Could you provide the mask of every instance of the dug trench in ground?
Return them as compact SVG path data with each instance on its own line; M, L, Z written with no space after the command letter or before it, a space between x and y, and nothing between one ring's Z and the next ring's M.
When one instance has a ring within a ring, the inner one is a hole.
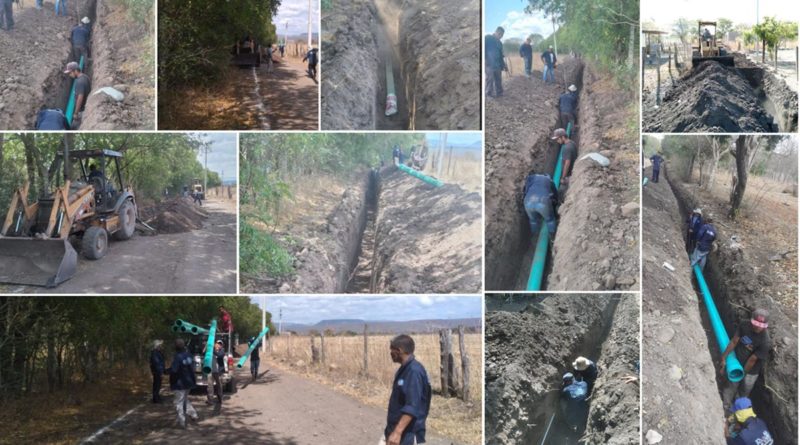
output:
M663 443L685 443L726 444L723 433L724 417L722 402L716 387L717 362L707 351L717 343L708 340L700 307L701 303L692 284L692 272L684 246L682 232L683 218L676 199L666 181L656 183L649 182L642 191L643 207L643 232L642 255L643 264L642 349L642 435L651 430L663 436Z
M584 443L603 443L626 444L638 443L638 388L636 384L624 383L622 377L635 375L635 368L638 361L638 299L631 295L573 295L568 297L541 294L536 296L522 295L491 295L487 297L486 330L486 439L488 444L540 443L575 444L582 435ZM600 373L590 400L586 430L570 433L559 410L559 396L562 374L572 368L572 360L581 355L594 360L598 365Z
M784 82L771 73L749 61L742 54L734 53L735 67L727 67L712 61L702 62L688 71L673 83L667 82L661 105L657 106L648 94L643 105L643 131L656 133L669 132L793 132L797 130L797 93L788 88Z
M766 365L750 394L756 414L766 421L776 443L797 444L797 333L796 308L787 308L780 305L770 296L769 288L770 263L756 264L749 257L746 247L750 240L737 236L737 242L730 239L738 233L722 221L715 224L718 233L717 242L720 249L710 254L703 273L727 331L732 337L739 320L749 321L753 309L764 308L770 311L769 332L772 342L772 348ZM702 206L684 186L668 177L669 183L678 203L681 215L687 215L690 210ZM704 305L699 303L710 346L715 344ZM717 346L712 346L710 351L715 363L719 363L720 355ZM718 378L719 391L723 390L725 382Z

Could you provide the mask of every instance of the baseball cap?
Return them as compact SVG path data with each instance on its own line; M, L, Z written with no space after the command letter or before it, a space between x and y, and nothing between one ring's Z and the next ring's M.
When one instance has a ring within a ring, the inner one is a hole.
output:
M753 313L751 320L751 325L762 328L768 328L768 323L767 319L769 314L767 310L763 309L756 309Z
M568 372L562 376L562 380L570 380L574 378L574 376L572 373Z
M566 132L563 128L559 128L555 130L554 129L553 135L551 138L551 140L555 140L559 138L560 137L566 137Z
M219 344L224 344L222 340L217 340L216 343Z
M63 72L65 74L67 74L75 70L79 70L80 68L79 64L78 63L73 61L74 62L69 62L66 66Z

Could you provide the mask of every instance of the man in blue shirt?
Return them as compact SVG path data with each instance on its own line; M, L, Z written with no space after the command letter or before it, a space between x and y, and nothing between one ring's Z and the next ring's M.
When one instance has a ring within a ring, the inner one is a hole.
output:
M543 79L546 83L549 82L555 82L554 77L554 70L557 65L557 57L553 50L553 46L549 46L547 50L541 54L541 59L544 65L543 75Z
M531 38L526 38L525 42L520 45L519 53L524 62L524 68L525 76L530 78L531 74L532 60L532 55L533 49L531 45Z
M752 401L748 398L744 397L736 400L733 406L733 413L726 421L726 425L725 432L727 445L772 445L776 443L767 428L766 422L761 419L757 418L752 408Z
M186 351L184 340L179 338L175 342L175 347L176 353L173 359L170 370L170 388L174 394L174 399L177 415L177 421L181 428L186 428L186 414L193 420L198 420L198 415L196 411L188 397L189 393L196 385L193 358L191 354Z
M79 25L72 28L70 38L72 45L74 60L80 61L80 57L84 57L84 62L88 55L87 50L90 37L90 27L89 29L90 20L88 17L84 17Z
M401 365L395 375L388 407L387 422L384 432L383 439L387 445L411 445L425 442L426 420L430 408L431 398L431 386L425 368L415 359L413 354L415 347L413 339L407 335L399 335L390 341L390 354L393 362Z
M713 216L709 214L705 221L697 232L696 241L696 246L691 256L691 265L693 266L699 263L702 271L706 264L708 254L711 250L716 237L716 230L712 223L713 223Z
M562 380L562 388L560 396L560 403L565 422L573 431L580 428L581 424L585 423L588 412L588 406L586 400L588 396L588 386L586 382L575 380L573 374L568 372L563 375Z
M658 183L659 174L661 165L664 159L659 153L656 153L649 158L652 164L652 175L651 182Z
M573 84L568 87L568 91L560 95L559 100L559 108L561 127L566 129L570 123L574 126L575 118L575 113L577 106L577 87Z
M42 109L37 115L35 127L36 130L65 130L69 128L64 112L60 109Z
M504 28L498 27L494 33L485 36L485 64L486 86L486 92L489 97L501 97L503 94L502 79L502 71L507 70L504 58L503 47L501 40L504 34Z
M317 52L317 48L311 48L303 59L304 63L307 59L308 63L308 68L307 72L312 79L316 79L316 69L318 61Z
M702 210L696 207L690 214L687 219L687 243L686 247L689 252L693 251L696 245L697 235L699 231L703 224Z
M549 175L543 174L535 174L532 170L527 177L523 190L524 201L523 204L529 220L529 224L532 236L536 237L539 233L542 219L547 226L551 241L553 238L557 227L555 207L558 201L558 193L555 184Z
M165 372L165 364L162 351L163 341L161 340L155 340L153 344L153 348L150 355L150 368L153 380L152 391L152 403L161 403L162 399L160 395L160 391L162 382L162 377Z
M404 155L402 151L402 150L398 144L395 144L393 148L392 155L395 166L404 163Z
M252 379L256 380L258 376L258 372L260 361L260 356L261 340L252 350L250 357L250 363ZM250 341L248 343L251 347L255 341L255 337L251 337Z

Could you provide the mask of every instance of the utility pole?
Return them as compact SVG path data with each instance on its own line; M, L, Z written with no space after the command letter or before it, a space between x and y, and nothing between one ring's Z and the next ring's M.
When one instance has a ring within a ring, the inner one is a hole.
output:
M557 55L558 53L557 43L556 38L556 29L555 25L556 19L554 13L552 16L553 34L553 38L554 54Z
M288 50L288 29L289 21L287 20L285 25L284 40L283 45L285 48L285 50Z
M281 301L281 306L279 309L279 325L278 332L280 336L282 333L282 314L283 304Z
M308 5L308 42L307 51L311 50L312 44L312 10L311 6L312 4L311 0L309 0Z
M208 148L208 144L207 140L205 144L204 142L204 166L203 189L203 193L207 193L207 174L208 170L207 163L207 158L209 147Z
M266 296L262 296L262 305L261 303L262 311L262 332L266 327ZM266 342L262 340L261 346L262 352L266 353Z

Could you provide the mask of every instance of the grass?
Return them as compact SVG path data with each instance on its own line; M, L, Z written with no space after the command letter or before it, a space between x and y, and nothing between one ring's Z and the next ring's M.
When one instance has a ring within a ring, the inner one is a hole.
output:
M270 276L289 276L293 271L293 257L282 245L269 234L252 226L245 220L240 221L240 263L241 271L245 273L256 274L266 273Z
M368 405L385 409L397 367L391 360L388 347L391 335L372 335L368 337L367 357L369 371L365 376L363 370L364 348L362 335L325 337L325 353L326 359L324 364L311 364L310 336L281 336L272 338L270 358L281 367L306 376L348 395ZM455 398L445 398L440 395L441 390L439 362L440 352L438 334L414 334L416 347L415 356L426 368L434 393L430 412L427 422L429 431L468 444L481 444L481 418L483 370L482 365L482 334L466 334L465 345L470 362L469 385L471 396L470 404ZM458 347L457 335L453 335L455 364L460 376L461 362ZM319 348L320 342L318 337L314 342Z

